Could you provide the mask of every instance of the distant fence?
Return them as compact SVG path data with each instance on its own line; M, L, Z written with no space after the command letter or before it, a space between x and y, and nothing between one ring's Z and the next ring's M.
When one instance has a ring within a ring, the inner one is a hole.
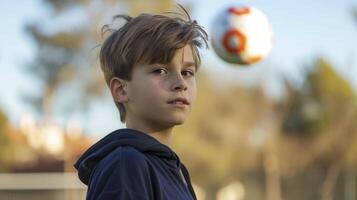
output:
M0 200L78 200L85 199L86 194L87 186L80 182L76 173L0 173Z

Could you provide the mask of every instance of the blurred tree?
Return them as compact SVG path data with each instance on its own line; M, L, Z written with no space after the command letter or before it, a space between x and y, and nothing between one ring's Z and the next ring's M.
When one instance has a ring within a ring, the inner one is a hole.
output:
M265 174L265 192L260 190L258 185L253 186L256 194L248 193L246 199L283 199L281 176L288 177L300 174L312 167L321 168L325 175L316 183L321 185L321 197L328 200L327 196L333 196L334 186L342 168L351 168L356 167L357 144L356 127L352 121L357 118L356 95L348 82L334 70L333 66L326 59L318 58L308 68L305 75L305 82L301 88L294 88L289 81L284 82L287 89L286 97L279 102L273 102L265 93L262 87L252 88L245 88L235 85L214 82L203 70L198 75L198 97L191 114L184 126L175 129L174 138L174 145L191 170L193 179L207 191L207 200L215 198L215 194L219 188L234 180L244 181L244 175L262 170ZM313 199L318 198L318 194L306 194Z
M356 23L357 25L357 6L353 6L355 7L352 7L352 13L351 11L352 15L352 16Z
M357 157L352 155L357 155L356 148L357 142L356 138L357 128L353 122L357 117L357 112L356 95L353 89L346 79L345 79L335 71L333 66L325 59L321 58L317 58L307 70L305 82L301 89L293 89L290 85L286 83L288 89L287 98L284 102L285 108L285 116L282 125L283 132L297 139L296 141L304 145L286 146L282 156L289 160L293 154L296 158L287 162L282 162L288 164L283 168L291 170L292 166L299 171L318 163L326 169L326 175L323 183L321 187L321 199L326 200L333 199L334 193L334 188L338 177L343 167L345 168L356 167Z
M7 171L8 164L6 160L9 158L7 158L8 154L10 145L9 135L8 137L9 133L8 121L6 116L4 112L0 109L0 172L3 172Z
M87 110L90 102L107 94L105 82L97 60L98 48L94 48L102 41L99 33L102 25L115 14L122 13L137 14L140 12L160 12L167 11L172 8L173 2L170 0L155 0L143 1L139 0L131 1L115 1L111 0L99 1L77 0L72 1L66 0L43 0L51 14L48 18L37 22L29 23L26 28L27 32L31 35L37 45L37 54L34 61L24 69L41 82L41 92L39 95L29 94L23 94L24 102L29 102L39 113L45 121L48 120L56 114L61 114L72 113L76 111L83 112ZM96 49L94 58L90 55Z

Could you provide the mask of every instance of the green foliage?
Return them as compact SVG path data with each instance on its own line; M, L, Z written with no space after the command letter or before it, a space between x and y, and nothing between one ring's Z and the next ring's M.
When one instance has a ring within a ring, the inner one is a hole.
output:
M3 148L7 146L9 141L8 136L8 132L7 134L8 128L8 121L6 115L5 117L5 113L0 110L0 149ZM0 154L1 156L1 152L4 152L0 150Z
M333 66L326 59L320 58L315 59L305 75L305 80L302 88L294 88L286 81L287 94L286 98L282 100L281 105L283 114L282 131L285 137L281 147L282 149L280 156L282 168L285 173L300 172L310 167L321 167L328 168L334 165L337 165L344 169L357 166L356 148L357 142L356 138L357 128L355 124L355 119L357 119L357 95L347 80L335 70ZM290 160L291 156L294 156L295 160Z
M6 116L4 112L0 110L0 172L6 170L6 164L4 160L8 151L9 145L10 147L9 141L10 143L8 136L8 121Z
M172 1L168 0L128 1L115 1L109 0L97 2L93 7L93 2L86 0L43 0L50 10L51 15L39 21L29 23L26 27L26 31L33 39L37 46L37 53L35 59L25 69L26 73L30 74L41 84L40 88L42 88L41 94L23 94L23 101L33 106L44 119L50 118L57 114L65 115L75 112L84 113L89 109L88 107L92 101L100 99L105 96L107 88L103 75L98 64L98 45L103 42L100 36L100 31L102 26L111 22L106 22L108 17L106 12L102 11L117 7L124 3L127 11L118 10L118 12L132 13L152 10L160 12L172 6ZM87 18L77 24L73 24L73 21L77 22L79 20L73 20L73 12L84 13ZM56 96L67 96L66 100L59 101ZM68 22L69 26L62 26ZM62 22L56 27L58 21Z
M305 81L302 89L298 90L291 88L291 86L287 86L289 95L288 93L287 102L283 103L289 105L285 117L283 124L283 130L287 133L298 134L299 136L321 133L326 129L331 127L328 126L340 115L342 115L350 108L354 94L354 92L348 81L335 71L332 65L326 60L321 58L317 58L310 67L305 76Z
M45 3L53 9L55 13L59 13L62 12L67 9L76 6L85 5L89 3L91 1L87 0L43 0Z
M352 9L352 16L356 24L357 24L357 6L354 6Z

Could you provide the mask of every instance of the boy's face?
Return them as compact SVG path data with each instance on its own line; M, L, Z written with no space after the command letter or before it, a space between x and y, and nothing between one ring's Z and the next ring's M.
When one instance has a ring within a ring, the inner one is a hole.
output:
M135 66L132 72L132 77L131 81L127 82L126 93L128 100L125 104L126 110L126 120L130 120L130 122L155 128L167 128L184 123L185 120L191 110L191 107L196 98L196 73L194 60L192 51L190 46L186 45L185 47L176 51L172 61L168 64L163 64L141 65ZM180 105L170 104L169 102L177 98L185 98L189 104Z

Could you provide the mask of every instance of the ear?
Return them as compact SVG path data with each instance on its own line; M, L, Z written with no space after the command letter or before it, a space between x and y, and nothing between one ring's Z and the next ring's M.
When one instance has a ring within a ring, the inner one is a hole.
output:
M112 96L114 100L115 101L120 103L124 103L128 101L127 88L126 80L118 78L119 77L114 77L110 80L110 84L109 85Z

